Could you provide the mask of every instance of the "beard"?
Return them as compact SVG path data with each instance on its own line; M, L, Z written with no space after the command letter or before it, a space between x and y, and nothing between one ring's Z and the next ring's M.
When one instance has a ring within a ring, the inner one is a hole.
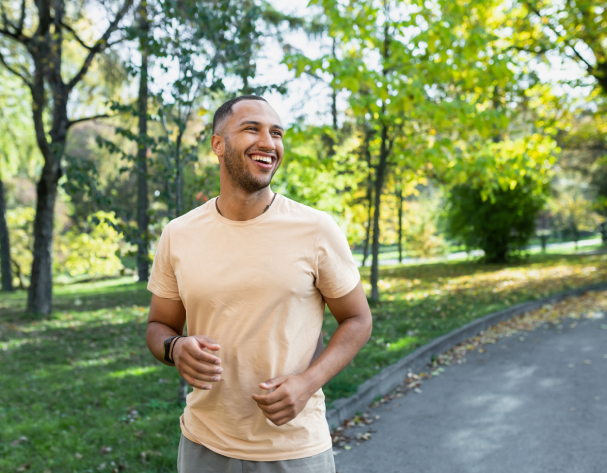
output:
M268 179L258 179L247 169L241 158L242 154L237 150L231 147L229 141L226 136L225 141L225 149L224 162L227 172L233 180L240 188L249 193L255 193L269 186L276 169L275 168ZM256 147L252 146L245 151L244 154L245 156Z

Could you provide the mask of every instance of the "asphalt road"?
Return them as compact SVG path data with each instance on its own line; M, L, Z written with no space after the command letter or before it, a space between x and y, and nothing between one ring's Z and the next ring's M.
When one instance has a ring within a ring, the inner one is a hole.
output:
M542 327L533 332L523 332L485 347L487 352L469 354L467 363L446 368L444 373L423 383L420 395L410 391L406 396L370 411L372 416L381 416L371 426L349 430L349 435L374 429L371 439L347 451L342 451L335 457L337 472L342 473L372 472L399 473L607 473L607 328L607 313L604 318L563 322L562 328Z

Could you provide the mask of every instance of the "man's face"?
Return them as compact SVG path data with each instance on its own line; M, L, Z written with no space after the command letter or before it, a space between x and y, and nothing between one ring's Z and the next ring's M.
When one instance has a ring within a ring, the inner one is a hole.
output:
M271 106L265 102L254 100L247 100L236 103L232 108L232 113L226 120L219 134L223 137L223 147L219 147L216 152L234 183L246 191L251 193L256 192L268 186L281 163L284 150L282 141L284 132L278 116Z

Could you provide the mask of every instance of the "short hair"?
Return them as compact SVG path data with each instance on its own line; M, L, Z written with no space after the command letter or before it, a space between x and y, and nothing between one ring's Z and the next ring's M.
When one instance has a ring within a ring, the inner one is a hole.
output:
M215 134L216 129L221 125L232 112L232 108L236 103L247 100L255 100L267 102L264 98L254 95L242 95L231 99L223 103L216 111L213 117L213 134Z

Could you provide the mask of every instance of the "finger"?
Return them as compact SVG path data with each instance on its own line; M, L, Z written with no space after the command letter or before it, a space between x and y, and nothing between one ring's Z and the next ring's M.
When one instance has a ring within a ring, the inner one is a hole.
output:
M273 404L267 405L262 405L258 404L258 407L266 414L272 415L289 408L290 404L283 400L281 401Z
M195 379L186 374L182 375L191 387L203 390L209 390L211 389L211 385Z
M184 374L186 374L190 377L199 381L208 382L218 382L221 380L221 376L217 375L206 375L202 374L190 369L191 368L187 368L183 370L182 370Z
M268 389L278 388L285 380L286 382L287 377L283 376L267 380L266 381L259 384L259 386L263 389L270 390Z
M284 393L282 390L278 390L266 395L261 395L253 394L251 395L252 399L260 405L269 405L274 404L280 401L284 398Z
M207 348L211 350L216 351L220 349L220 345L218 344L212 339L208 337L200 336L195 336L195 338L199 343L202 347Z
M282 411L273 415L266 416L271 422L278 426L286 424L286 423L295 418L294 413L293 413L289 411Z
M181 360L180 366L186 366L201 374L211 375L222 374L223 372L223 368L211 364L198 362L197 360L191 359L187 359L185 360Z
M221 360L217 357L202 350L200 347L195 346L190 348L185 352L191 357L200 362L212 364L217 365L221 364Z

